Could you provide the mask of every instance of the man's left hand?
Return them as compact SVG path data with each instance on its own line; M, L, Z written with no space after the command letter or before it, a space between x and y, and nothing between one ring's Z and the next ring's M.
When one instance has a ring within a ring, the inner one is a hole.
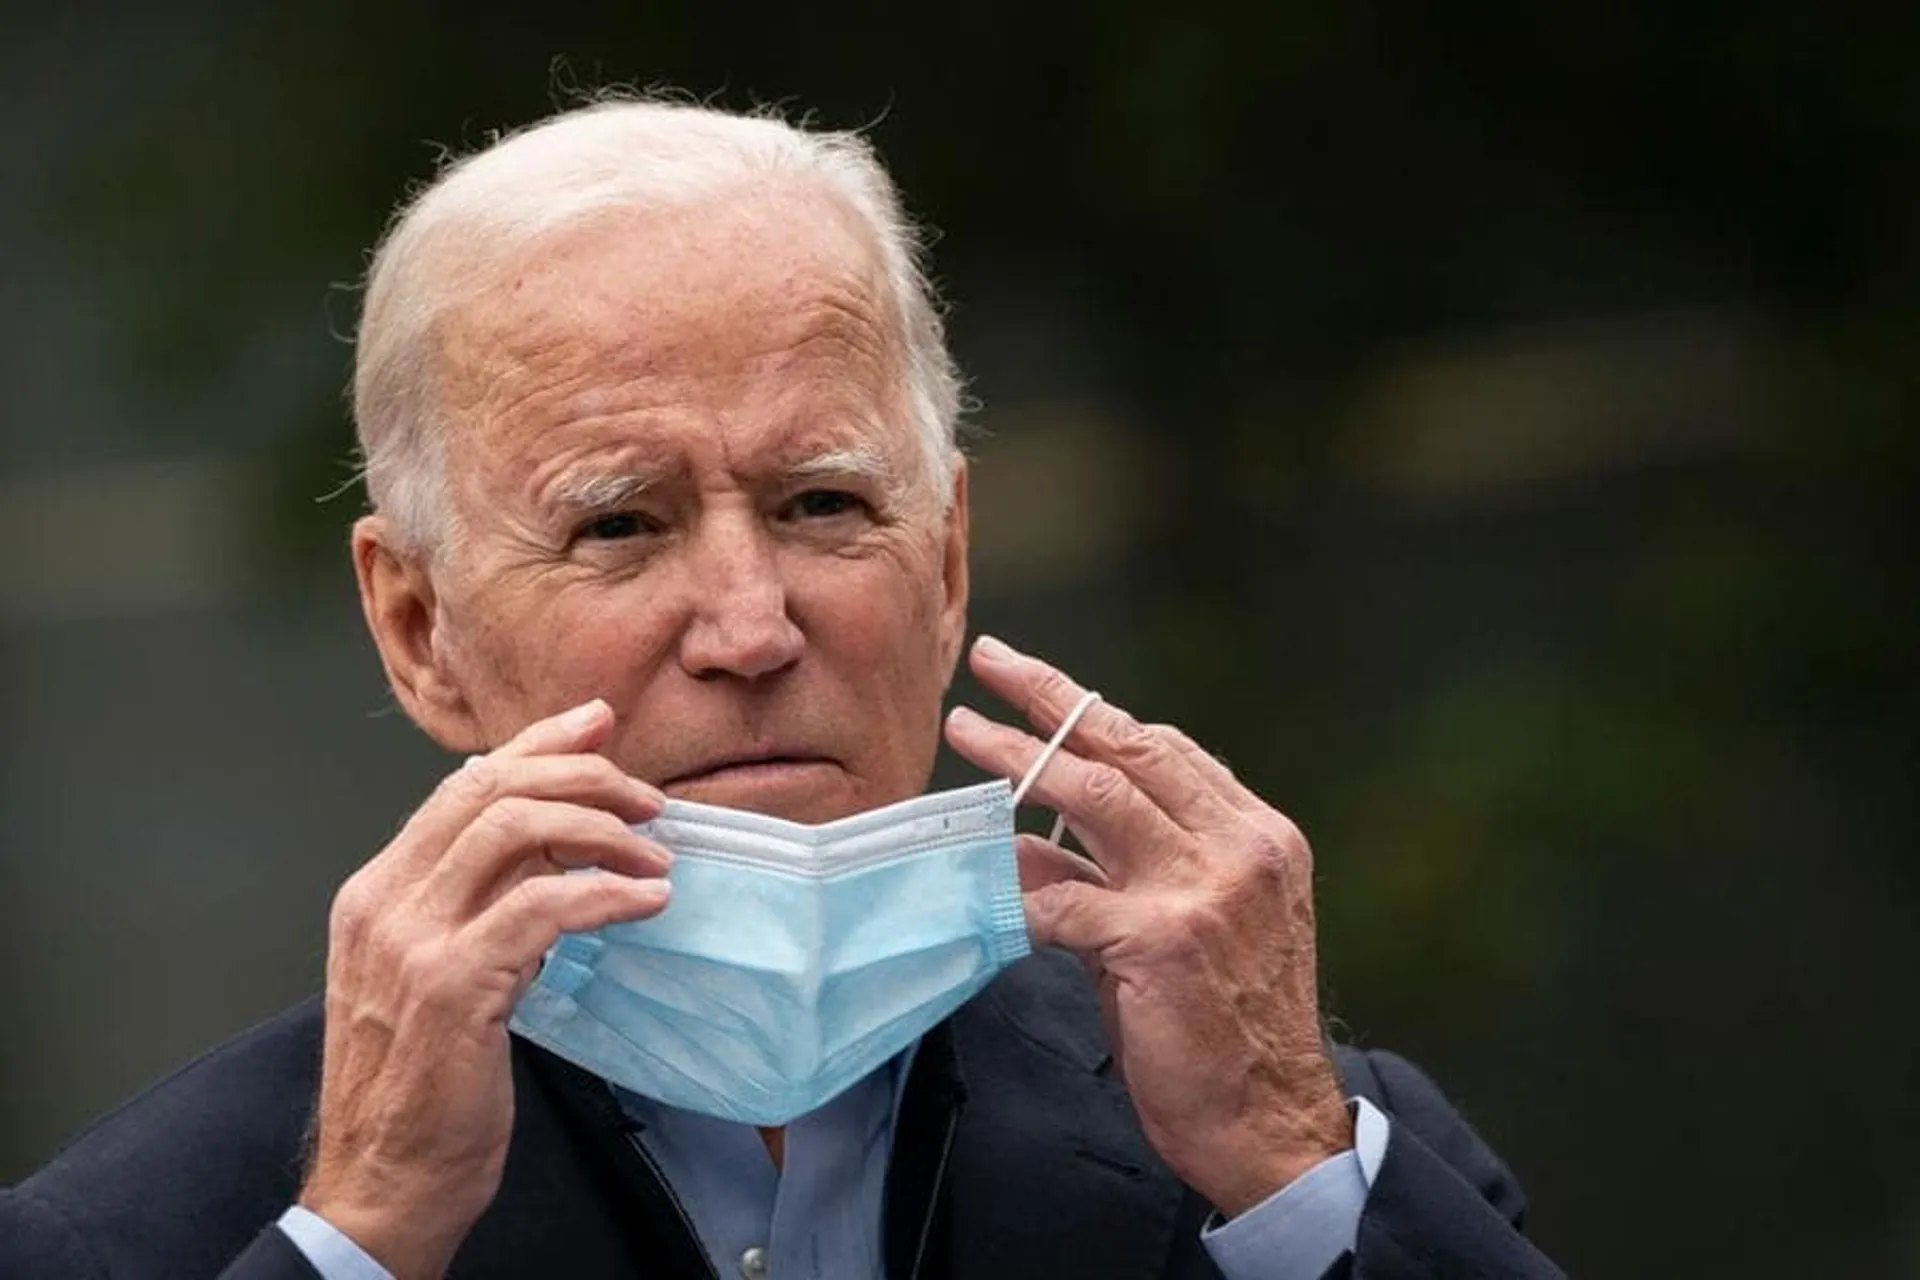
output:
M1324 1043L1319 1017L1310 849L1296 825L1243 786L1225 766L1170 726L1148 726L1103 701L1091 707L1030 789L1030 797L1062 813L1092 862L1035 836L1018 839L1027 919L1034 945L1060 945L1082 956L1094 975L1114 1053L1149 1141L1173 1170L1227 1216L1240 1214L1352 1142L1350 1118ZM1019 710L1043 737L1055 731L1086 691L1057 669L985 637L971 650L970 667L983 685ZM959 707L947 722L947 739L957 752L992 774L1018 778L1040 754L1042 740Z

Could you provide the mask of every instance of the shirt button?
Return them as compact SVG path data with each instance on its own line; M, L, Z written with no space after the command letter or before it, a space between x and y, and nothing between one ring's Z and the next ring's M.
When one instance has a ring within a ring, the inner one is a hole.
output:
M769 1264L767 1250L760 1246L753 1246L744 1250L740 1257L739 1266L743 1280L765 1280L769 1272Z

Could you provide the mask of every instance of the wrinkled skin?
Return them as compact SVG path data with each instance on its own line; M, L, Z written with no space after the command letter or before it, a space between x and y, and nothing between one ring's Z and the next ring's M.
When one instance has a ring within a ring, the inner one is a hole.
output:
M412 719L447 749L481 757L448 779L395 840L343 886L332 914L319 1140L301 1202L344 1229L400 1277L437 1275L497 1189L512 1117L506 1019L558 932L651 915L665 905L664 853L626 830L670 795L818 822L905 798L924 789L938 740L940 705L960 649L967 593L965 470L949 494L934 491L901 403L896 346L882 316L873 253L836 205L808 192L759 192L752 198L588 227L554 241L498 278L442 335L455 535L437 557L414 551L379 514L360 521L352 542L364 609L396 695ZM557 877L556 870L596 864L622 877Z
M898 345L887 323L873 251L841 207L815 191L761 189L679 212L621 216L550 239L502 271L440 331L453 530L439 550L410 547L379 513L357 524L352 543L364 610L397 699L424 732L469 759L338 893L330 925L326 1034L316 1150L300 1197L403 1279L438 1275L498 1187L513 1114L506 1023L557 935L671 910L669 855L630 831L670 795L818 822L900 800L924 789L940 734L940 706L961 650L968 590L966 474L939 492L905 418ZM1031 932L1083 955L1099 981L1117 1053L1149 1137L1175 1170L1225 1211L1244 1209L1349 1142L1346 1115L1318 1036L1308 851L1298 832L1181 736L1096 706L1034 788L1035 799L1065 812L1092 861L1024 836L1020 848ZM1078 690L1051 667L983 644L973 670L1044 734L1060 722ZM1033 736L961 711L946 723L953 747L992 773L1018 777L1039 749ZM616 875L560 876L583 865Z
M1032 798L1059 811L1088 852L1085 859L1031 835L1020 838L1027 921L1035 945L1058 944L1083 956L1096 979L1110 1041L1147 1137L1169 1166L1229 1217L1251 1207L1320 1161L1351 1146L1351 1124L1319 1031L1310 849L1295 825L1240 784L1227 768L1171 726L1145 726L1117 707L1099 701L1086 712L1030 790ZM1085 691L1062 672L988 637L974 645L970 666L981 682L1047 736L1059 727ZM1042 749L1036 737L958 707L947 720L947 738L957 751L989 772L1022 777Z
M507 1024L513 1005L560 933L653 916L667 903L669 855L628 828L658 813L661 795L593 751L605 741L613 716L597 700L562 716L537 721L497 750L448 776L386 848L348 880L336 896L330 923L323 1064L315 1154L299 1200L357 1241L397 1277L438 1276L498 1187L513 1117ZM555 873L595 865L619 875L583 877Z

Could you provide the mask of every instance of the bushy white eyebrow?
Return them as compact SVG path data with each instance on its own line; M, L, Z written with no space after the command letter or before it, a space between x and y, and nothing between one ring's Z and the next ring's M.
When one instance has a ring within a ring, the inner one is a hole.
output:
M801 460L778 473L782 486L838 480L859 479L873 482L891 493L898 482L897 467L880 450L860 446L824 452ZM603 473L588 472L565 477L550 489L549 501L565 509L580 511L605 511L631 502L658 484L658 476L631 472Z
M634 473L598 473L566 477L552 489L551 500L562 507L585 511L603 510L616 507L629 502L654 485L655 477Z
M867 447L857 447L826 452L801 461L787 469L784 476L789 483L852 477L865 479L889 486L896 480L896 469L883 453Z

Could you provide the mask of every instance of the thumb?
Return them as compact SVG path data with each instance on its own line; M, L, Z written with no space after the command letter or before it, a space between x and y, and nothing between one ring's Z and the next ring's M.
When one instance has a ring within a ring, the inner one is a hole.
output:
M1080 881L1104 887L1108 884L1106 873L1092 860L1036 835L1023 833L1017 836L1015 845L1019 871L1019 881L1022 891L1030 893L1047 885L1071 881Z
M1067 879L1045 884L1022 895L1029 935L1033 947L1058 945L1090 959L1124 936L1120 893L1083 880Z

